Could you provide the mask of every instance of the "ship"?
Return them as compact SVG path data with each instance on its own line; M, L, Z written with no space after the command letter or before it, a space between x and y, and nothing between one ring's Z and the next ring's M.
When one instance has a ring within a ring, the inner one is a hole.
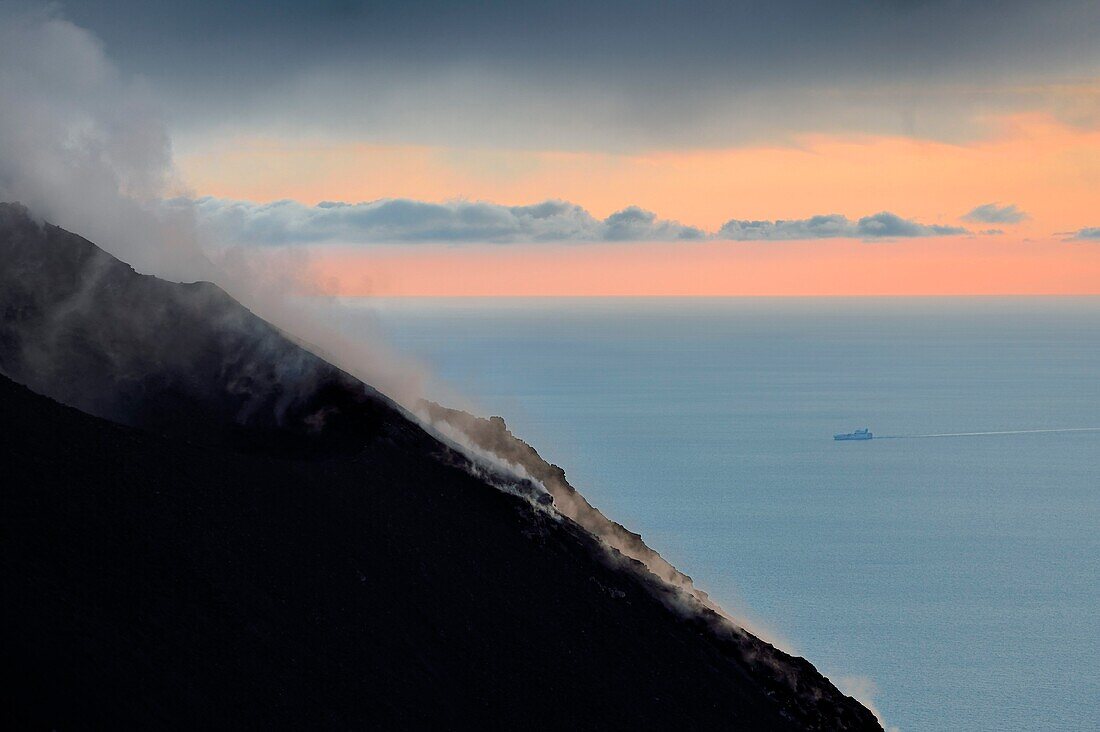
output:
M867 428L863 428L850 433L836 434L834 436L834 440L840 441L855 440L871 440L874 436Z

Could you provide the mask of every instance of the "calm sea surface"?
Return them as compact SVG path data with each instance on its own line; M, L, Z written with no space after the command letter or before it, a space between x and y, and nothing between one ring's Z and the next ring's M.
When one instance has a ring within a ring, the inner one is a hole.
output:
M503 414L512 430L564 468L575 486L606 513L633 529L734 612L748 617L849 688L877 688L872 699L888 723L904 730L1100 730L1100 431L834 443L831 434L866 426L883 435L1100 427L1100 299L486 300L345 301L332 317L353 337L380 326L397 346L422 358L446 384L468 396L484 414Z

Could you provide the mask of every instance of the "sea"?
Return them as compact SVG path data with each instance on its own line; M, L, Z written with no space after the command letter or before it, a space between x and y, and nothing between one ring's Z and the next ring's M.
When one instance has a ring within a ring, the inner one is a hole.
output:
M483 415L497 414L546 458L564 467L571 482L606 514L634 530L728 609L786 650L804 656L845 690L872 704L887 725L902 730L1100 730L1100 429L1100 399L1100 298L464 299L347 299L331 304L331 319L349 339L381 330L392 345L429 367L442 397L458 394ZM832 435L865 427L887 439L838 443Z

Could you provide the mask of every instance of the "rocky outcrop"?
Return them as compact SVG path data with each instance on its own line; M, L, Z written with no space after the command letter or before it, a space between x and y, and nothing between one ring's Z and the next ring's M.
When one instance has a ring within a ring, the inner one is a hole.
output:
M475 448L487 452L506 464L515 465L545 488L553 498L554 505L562 513L602 540L611 548L625 556L642 564L649 571L668 584L682 591L701 606L720 614L724 613L706 593L695 586L691 578L678 570L642 540L640 535L609 519L587 501L567 480L564 469L543 459L535 449L510 431L502 417L481 418L460 410L450 409L425 399L421 405L424 418L434 426L447 425L457 431L444 433L458 436L460 441L468 440Z

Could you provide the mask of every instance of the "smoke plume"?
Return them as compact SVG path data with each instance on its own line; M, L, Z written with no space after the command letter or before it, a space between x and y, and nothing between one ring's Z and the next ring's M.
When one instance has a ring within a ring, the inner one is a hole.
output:
M266 251L262 257L246 256L241 247L219 241L198 229L194 205L180 196L186 193L175 171L168 128L148 89L138 81L123 78L92 34L63 18L54 8L36 9L0 7L0 201L21 201L36 217L85 236L140 272L175 281L212 280L262 317L288 333L309 333L309 346L402 404L414 404L427 376L426 370L386 346L381 336L350 343L290 295L315 293L316 286L307 253L286 248Z

